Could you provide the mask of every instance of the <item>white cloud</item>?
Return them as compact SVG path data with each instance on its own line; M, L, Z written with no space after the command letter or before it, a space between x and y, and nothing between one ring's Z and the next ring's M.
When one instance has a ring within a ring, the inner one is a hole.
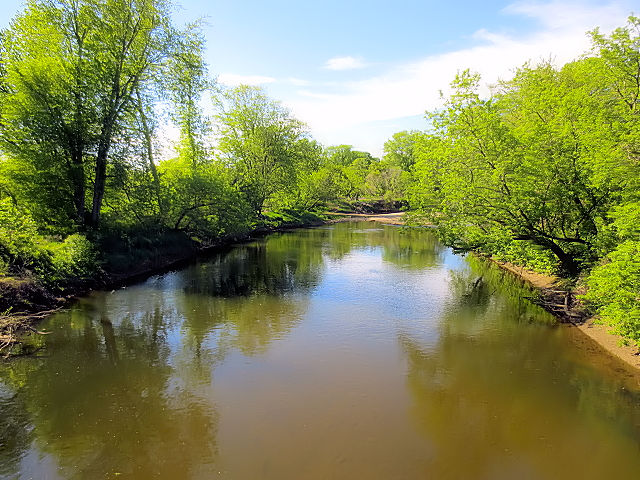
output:
M275 78L267 76L251 75L241 75L230 73L220 73L217 78L218 83L223 84L229 86L236 86L241 84L248 85L256 86L275 82L277 80Z
M324 68L330 70L340 71L343 70L350 70L362 68L366 66L363 61L354 57L348 56L343 57L335 57L328 60L327 61Z
M530 17L538 21L539 27L535 32L524 35L510 35L481 30L473 35L476 45L463 49L431 56L409 63L397 65L380 75L365 80L343 83L340 93L328 93L320 89L309 88L284 101L291 110L311 127L313 134L322 142L331 144L350 143L344 135L357 133L358 138L366 138L367 134L357 130L369 129L374 123L420 115L441 105L439 90L446 90L457 71L468 68L481 74L486 93L489 85L512 76L514 69L529 60L535 62L552 59L558 66L577 58L589 49L589 41L585 32L599 25L604 32L624 24L629 11L620 2L597 6L589 3L555 1L548 2L517 2L506 8L503 13ZM382 143L395 131L389 131L386 137L369 141L368 149L380 152ZM356 64L350 56L333 63L334 67ZM381 135L380 128L376 127L376 134Z

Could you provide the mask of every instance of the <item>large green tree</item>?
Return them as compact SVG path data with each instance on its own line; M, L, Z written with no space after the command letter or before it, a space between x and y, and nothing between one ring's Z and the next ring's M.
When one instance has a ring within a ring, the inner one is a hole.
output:
M613 175L597 178L598 163L604 156L620 159L621 126L615 102L598 74L600 66L599 60L587 58L567 65L559 70L548 64L531 67L527 65L518 70L514 78L501 84L501 90L493 98L481 99L477 92L479 77L466 71L459 75L453 84L454 92L443 109L431 115L441 143L426 140L446 158L444 162L428 152L418 163L432 164L431 168L419 165L418 171L430 171L436 176L437 192L432 208L432 219L438 223L449 242L462 248L480 249L492 253L508 247L515 242L552 253L566 273L574 275L598 256L599 232L608 224L607 213L622 189Z
M277 102L272 100L260 88L243 85L236 88L223 91L219 103L220 112L217 116L220 127L220 136L219 149L224 159L234 170L236 174L235 182L244 193L248 202L257 214L261 214L266 202L277 193L292 188L296 185L297 166L302 162L306 162L309 146L305 141L307 134L304 124L292 116L289 111Z
M3 35L2 63L4 68L0 104L0 140L2 149L25 166L25 170L35 174L30 190L30 197L49 205L62 205L64 213L77 224L94 227L98 225L104 198L111 152L126 128L140 92L144 92L152 77L169 53L169 43L173 37L168 20L168 4L163 0L30 0L23 13L17 16Z

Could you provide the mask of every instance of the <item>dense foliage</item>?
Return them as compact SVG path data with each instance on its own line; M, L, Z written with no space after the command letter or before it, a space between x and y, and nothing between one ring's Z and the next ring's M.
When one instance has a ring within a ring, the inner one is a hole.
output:
M30 276L56 286L97 274L102 263L106 270L125 270L126 263L143 262L142 251L150 258L188 246L189 242L205 244L258 227L306 219L308 211L321 210L341 197L357 200L364 196L391 201L403 197L401 172L396 166L345 146L325 149L312 139L305 125L258 87L223 88L215 84L202 57L205 46L199 22L179 28L171 23L171 3L167 0L29 0L25 8L0 35L0 275ZM207 102L213 103L216 111L202 109Z
M640 210L640 19L631 16L627 25L606 37L597 30L590 33L594 49L581 59L558 68L547 62L534 66L527 64L517 70L513 78L495 86L489 99L479 95L480 77L468 71L459 72L451 86L452 92L441 109L427 114L434 129L428 133L395 135L404 143L397 156L409 156L414 179L409 195L412 206L437 226L446 243L462 250L475 250L539 270L584 278L589 292L585 297L604 319L635 340L640 340L638 251Z

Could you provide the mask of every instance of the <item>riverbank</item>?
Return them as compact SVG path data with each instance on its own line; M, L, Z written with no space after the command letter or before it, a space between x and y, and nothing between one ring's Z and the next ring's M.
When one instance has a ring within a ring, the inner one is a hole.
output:
M16 282L7 291L7 282L0 282L0 293L4 296L13 295L13 301L18 303L26 291L39 301L32 302L33 310L16 311L8 315L0 315L0 352L15 343L21 332L35 331L35 326L39 320L57 309L63 308L70 302L94 289L109 289L140 282L151 276L184 267L201 257L275 232L341 222L358 221L372 221L392 225L404 225L404 212L375 214L361 213L331 213L327 214L326 220L318 218L314 221L292 222L279 225L261 226L246 233L227 236L192 251L185 252L182 256L159 258L154 265L140 266L128 269L127 273L114 273L96 282L72 289L61 296L56 296L26 281ZM610 333L607 326L596 323L595 319L588 317L571 292L562 285L562 278L541 274L507 262L502 262L483 256L484 259L491 262L530 285L539 292L540 300L531 299L562 320L564 324L581 332L614 356L640 371L640 355L637 348L622 343L622 338Z
M309 214L293 220L275 221L271 220L249 231L225 236L206 242L177 242L178 248L173 248L152 250L141 256L122 251L107 252L104 259L106 268L93 278L69 284L59 291L54 291L41 283L33 276L22 278L8 277L0 278L0 356L6 355L14 345L19 344L21 335L32 332L37 333L36 325L42 318L64 308L76 299L98 289L114 289L140 282L149 277L185 267L198 259L242 243L248 242L272 233L300 228L319 226L334 221L323 217Z
M608 326L598 323L596 319L588 315L580 302L576 300L573 292L562 285L562 279L556 276L541 274L507 262L502 262L482 256L484 258L521 279L539 292L540 300L535 302L557 317L559 317L567 327L576 329L584 334L610 354L636 369L640 372L640 350L636 347L626 344L621 336L611 333Z

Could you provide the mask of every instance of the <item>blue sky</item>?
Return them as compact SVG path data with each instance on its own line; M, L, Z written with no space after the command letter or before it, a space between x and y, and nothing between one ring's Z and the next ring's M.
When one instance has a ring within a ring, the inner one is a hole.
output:
M584 32L598 25L605 31L624 24L630 12L640 13L638 0L598 1L594 0L454 1L379 0L306 2L287 0L181 0L173 19L179 24L202 17L206 18L207 58L211 74L224 84L248 83L264 87L273 98L280 100L299 118L308 124L314 137L326 145L347 144L380 155L385 141L397 130L428 128L423 112L440 106L439 90L445 90L456 71L468 67L482 74L486 91L500 78L509 78L513 69L528 60L553 59L558 65L577 57L590 45ZM0 0L0 26L5 27L22 6L22 0Z

